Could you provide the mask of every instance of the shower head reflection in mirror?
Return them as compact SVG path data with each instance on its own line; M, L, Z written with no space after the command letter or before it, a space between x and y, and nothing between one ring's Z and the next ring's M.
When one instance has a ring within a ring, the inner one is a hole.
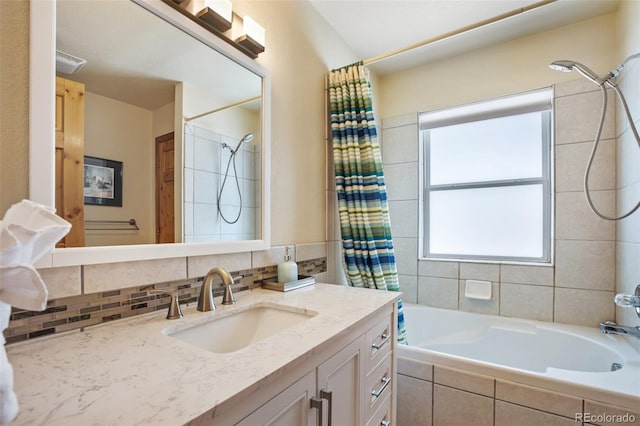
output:
M597 209L592 200L589 188L589 178L591 167L599 145L605 117L607 104L607 92L605 86L607 86L614 90L620 101L629 123L630 128L640 149L640 138L625 98L617 85L613 80L621 73L627 63L632 60L640 58L640 52L627 57L618 67L601 77L588 67L578 62L569 60L560 60L552 62L549 67L554 70L564 72L570 72L574 69L584 77L599 87L601 91L603 102L600 119L596 135L584 176L584 192L591 210L602 219L614 221L624 219L640 209L640 199L628 212L618 216L609 216L604 214Z
M231 148L228 144L224 143L222 144L222 148L226 149L228 148L231 152L232 156L235 156L236 153L241 146L244 142L251 142L254 138L254 137L253 133L249 133L244 136L241 139L234 149Z

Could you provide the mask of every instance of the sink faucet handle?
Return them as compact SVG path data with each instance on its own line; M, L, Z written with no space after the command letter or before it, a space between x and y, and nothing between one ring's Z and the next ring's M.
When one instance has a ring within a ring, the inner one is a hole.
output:
M178 319L183 317L183 315L180 306L179 301L178 288L173 290L147 290L151 294L165 294L171 296L171 298L167 314L167 319Z
M224 280L225 286L225 287L222 304L225 305L231 305L236 303L232 290L231 285L234 284L234 280L232 276L230 274L229 276L230 280Z

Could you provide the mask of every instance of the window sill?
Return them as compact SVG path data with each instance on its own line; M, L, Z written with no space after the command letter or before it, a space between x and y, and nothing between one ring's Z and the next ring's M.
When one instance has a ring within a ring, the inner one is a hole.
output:
M418 257L418 261L446 262L466 263L481 264L511 265L525 266L540 267L554 267L553 261L547 262L530 262L522 261L500 260L483 260L477 259L455 258L445 258L423 257Z

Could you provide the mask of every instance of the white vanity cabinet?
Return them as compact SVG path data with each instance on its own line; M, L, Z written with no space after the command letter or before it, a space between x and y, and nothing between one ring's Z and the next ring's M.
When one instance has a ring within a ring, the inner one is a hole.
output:
M333 346L333 354L308 369L306 374L280 392L246 417L237 424L241 426L276 425L289 426L315 426L390 425L393 417L393 379L395 371L394 352L395 330L394 309L384 307L374 318L362 332L362 327L358 327L350 336L352 340L341 348ZM275 385L268 388L279 388Z
M163 311L89 328L81 333L72 333L9 346L6 351L14 369L14 389L20 402L20 412L12 424L16 426L67 424L74 418L74 424L108 425L133 424L149 425L228 426L292 425L372 426L393 424L395 415L395 351L398 293L318 283L313 287L287 293L256 289L236 295L237 304L211 313L198 312L195 305L183 307L184 318L168 322ZM258 306L281 306L296 312L316 313L304 321L234 352L224 353L213 352L167 335L167 327L188 327L213 321L213 317L226 313L227 317ZM137 348L123 356L122 348Z
M241 426L269 425L292 426L312 426L316 424L316 411L310 408L310 403L316 392L316 372L312 371L299 380L265 404L236 425Z

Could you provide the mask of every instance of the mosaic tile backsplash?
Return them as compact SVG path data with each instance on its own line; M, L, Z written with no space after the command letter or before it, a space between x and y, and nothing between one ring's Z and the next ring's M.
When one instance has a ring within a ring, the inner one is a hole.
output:
M180 304L189 304L197 301L204 277L190 279L145 285L64 298L55 299L48 301L46 310L40 312L30 311L13 308L8 328L3 331L7 344L73 330L80 330L86 327L169 308L170 295L151 294L149 290L161 290L174 291L177 287ZM238 271L230 271L235 283L232 288L234 293L260 287L262 280L273 279L277 276L277 265ZM326 257L298 262L299 275L315 275L326 271ZM223 285L219 277L215 277L214 286L214 296L223 296Z

